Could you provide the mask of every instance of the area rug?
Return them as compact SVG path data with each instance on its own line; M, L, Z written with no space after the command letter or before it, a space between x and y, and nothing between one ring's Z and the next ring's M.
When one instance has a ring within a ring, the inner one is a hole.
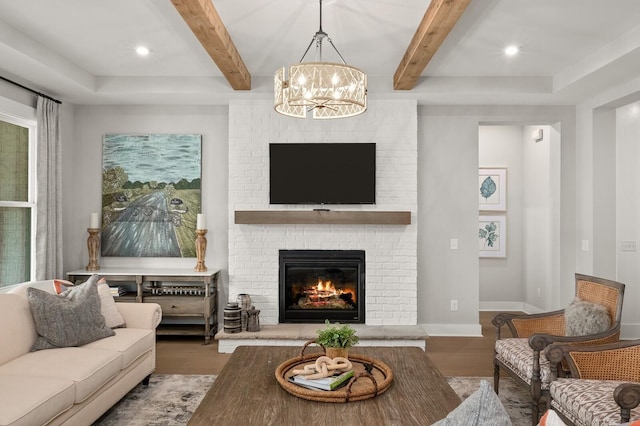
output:
M172 426L185 425L191 417L213 383L216 377L215 375L179 375L153 374L148 386L140 384L133 389L99 419L93 424L97 426Z
M531 413L530 398L528 392L524 389L516 384L513 379L506 377L501 377L500 382L499 397L514 426L527 426L531 424ZM480 381L485 380L489 382L493 388L493 377L448 377L447 380L451 386L461 399L465 399L480 387Z
M95 422L93 426L177 426L186 425L216 378L214 375L177 375L153 374L148 386L138 385L99 419ZM512 421L514 426L528 426L530 422L530 407L527 402L528 394L510 378L501 378L500 385L500 398ZM485 377L448 377L448 383L463 400L480 387L480 380L486 380L492 383L493 378Z

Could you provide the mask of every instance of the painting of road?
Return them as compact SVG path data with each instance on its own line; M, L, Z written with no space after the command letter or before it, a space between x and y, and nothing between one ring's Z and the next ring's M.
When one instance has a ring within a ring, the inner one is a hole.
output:
M106 134L103 143L102 219L101 240L101 256L128 257L195 257L195 233L197 213L201 212L201 134Z

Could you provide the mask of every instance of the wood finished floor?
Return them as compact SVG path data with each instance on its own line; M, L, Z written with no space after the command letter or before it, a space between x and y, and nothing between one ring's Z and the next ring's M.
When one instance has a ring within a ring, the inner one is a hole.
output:
M492 361L495 338L495 331L491 323L491 319L495 312L480 312L480 323L482 330L482 337L429 337L426 344L426 353L445 376L479 376L484 377L493 375L493 366ZM159 336L157 344L157 359L156 374L218 374L232 354L219 354L217 348L217 342L212 339L212 343L204 346L201 338ZM509 335L507 330L505 337Z

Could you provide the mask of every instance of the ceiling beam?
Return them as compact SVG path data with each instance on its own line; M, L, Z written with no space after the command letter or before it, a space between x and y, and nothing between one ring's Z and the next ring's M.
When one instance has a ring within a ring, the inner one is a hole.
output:
M251 76L233 42L225 26L213 5L212 0L171 0L175 7L201 44L216 64L234 90L251 90Z
M394 90L411 90L416 84L419 77L471 1L472 0L432 0L403 57L394 74L393 83Z

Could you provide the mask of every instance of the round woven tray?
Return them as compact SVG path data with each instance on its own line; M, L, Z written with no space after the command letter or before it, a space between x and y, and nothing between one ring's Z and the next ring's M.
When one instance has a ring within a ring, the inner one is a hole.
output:
M314 401L342 403L372 398L386 391L392 382L393 374L390 368L384 362L359 354L350 353L348 359L353 363L354 376L346 386L333 391L313 390L291 383L288 379L293 376L292 369L301 369L303 365L315 362L319 355L318 353L304 354L305 350L310 344L315 343L313 340L308 342L302 347L300 355L289 359L279 365L275 372L276 378L281 387L291 394L301 398ZM370 373L367 372L365 367L370 367Z

